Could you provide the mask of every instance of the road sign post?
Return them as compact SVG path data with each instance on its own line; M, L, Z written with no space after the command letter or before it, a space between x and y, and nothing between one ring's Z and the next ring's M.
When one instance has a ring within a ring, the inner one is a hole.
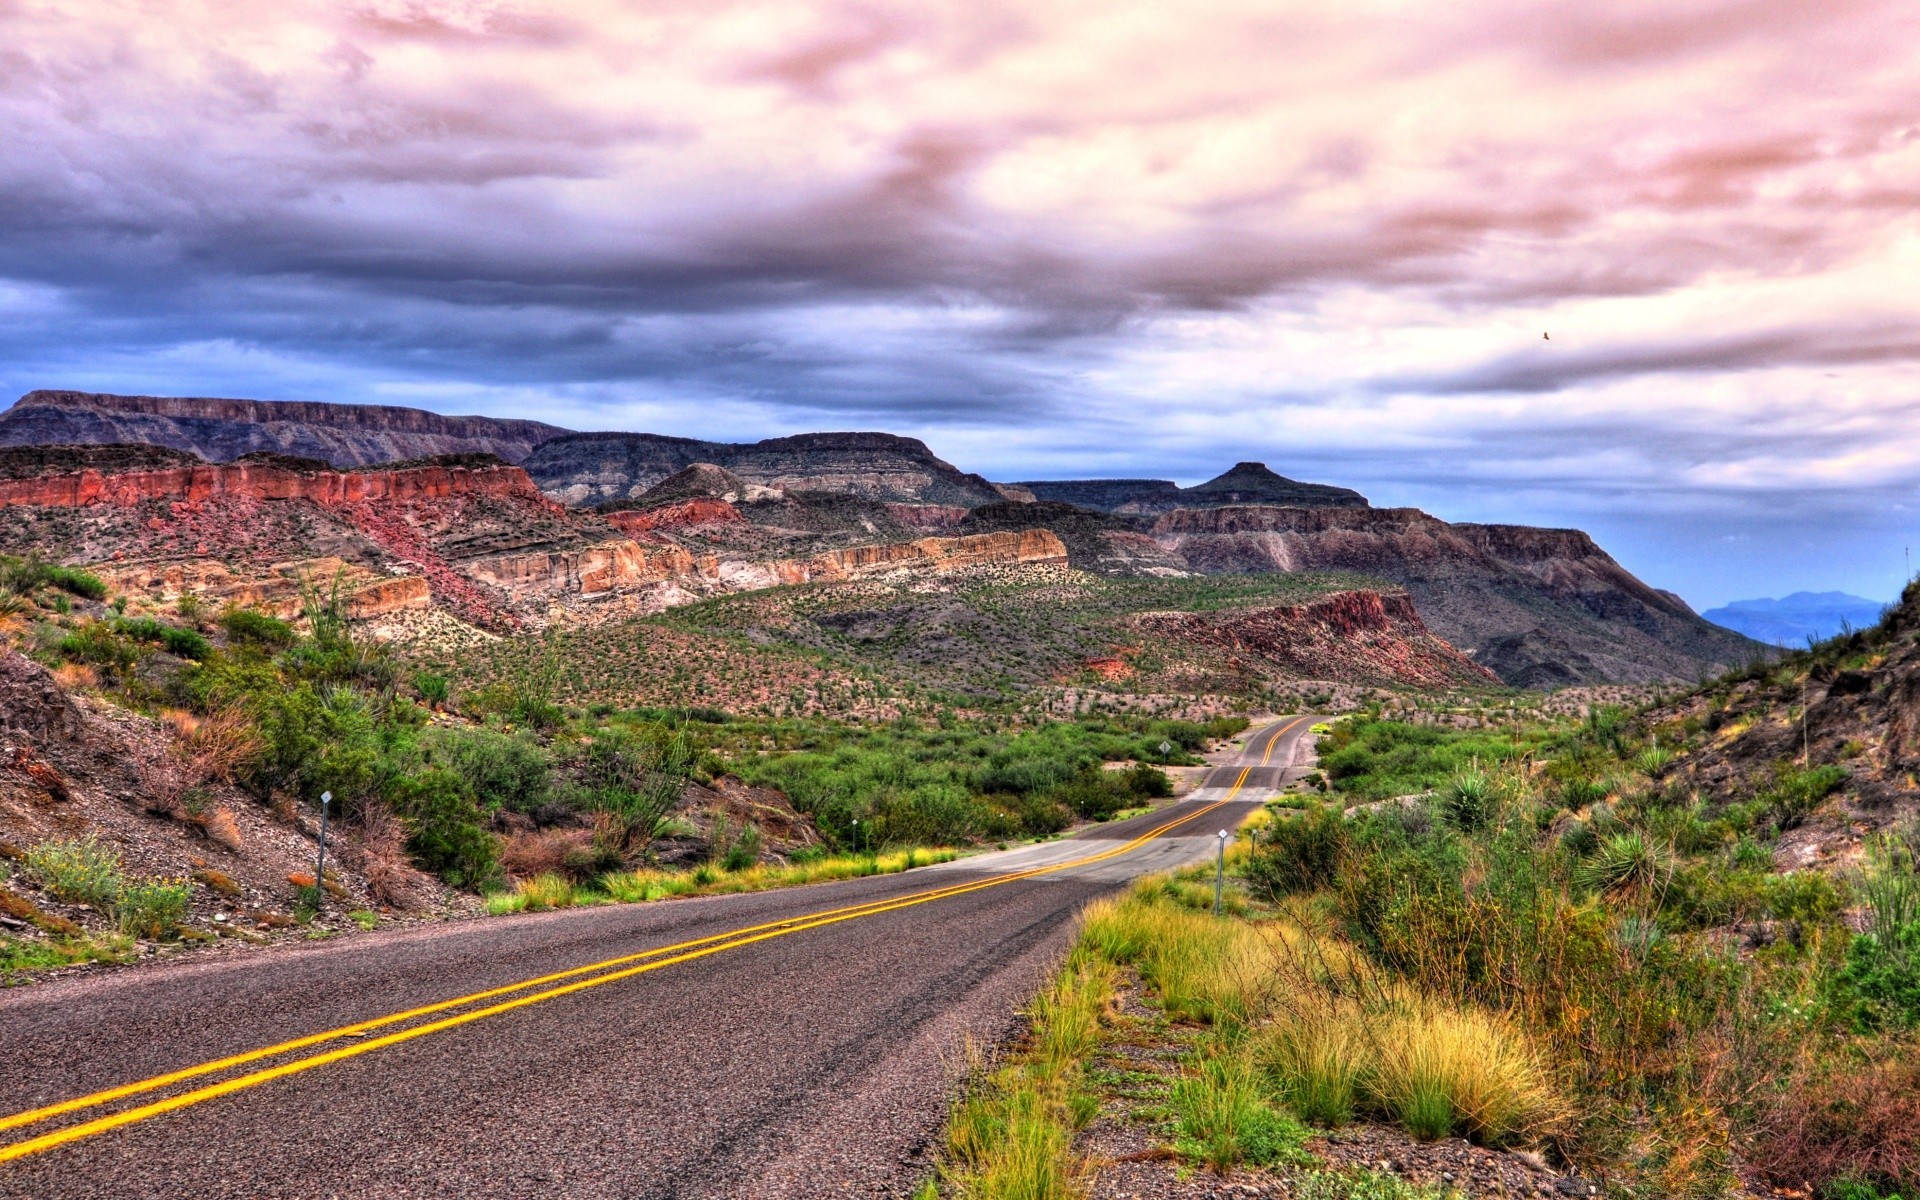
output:
M317 905L324 897L324 872L328 818L331 799L331 791L324 791L321 798L322 816L319 832L319 847L315 878Z
M1224 878L1224 852L1230 835L1228 831L1222 829L1218 834L1218 851L1216 881L1213 912L1216 917L1220 915L1221 909Z

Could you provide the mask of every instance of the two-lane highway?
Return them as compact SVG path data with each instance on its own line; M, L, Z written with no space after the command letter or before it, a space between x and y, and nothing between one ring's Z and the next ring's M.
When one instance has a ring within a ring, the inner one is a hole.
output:
M1289 718L1255 731L1238 763L1213 769L1194 794L1158 812L1051 842L886 877L749 895L559 912L428 927L267 954L103 972L0 995L0 1197L445 1196L798 1197L901 1194L922 1174L966 1040L996 1040L1060 954L1078 908L1135 876L1204 858L1218 829L1238 825L1294 763L1311 718Z

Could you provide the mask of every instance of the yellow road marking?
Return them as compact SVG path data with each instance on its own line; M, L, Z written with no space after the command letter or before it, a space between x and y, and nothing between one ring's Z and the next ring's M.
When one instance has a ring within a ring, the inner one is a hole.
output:
M1 1147L0 1164L261 1084L515 1009L773 938L908 907L1116 857L1235 800L1253 767L1245 766L1227 796L1191 814L1163 824L1127 842L1100 853L982 880L751 926L575 968L295 1039L0 1119L0 1130L18 1127L345 1036L361 1036L372 1029L650 957L657 960L606 973L272 1067ZM1269 738L1267 754L1279 735L1299 723L1296 719Z

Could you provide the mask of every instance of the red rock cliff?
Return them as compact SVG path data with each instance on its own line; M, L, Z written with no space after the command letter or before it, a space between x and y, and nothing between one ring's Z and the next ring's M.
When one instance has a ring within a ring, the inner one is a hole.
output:
M523 469L503 464L483 467L428 465L387 470L341 471L303 471L266 463L242 462L111 473L92 470L27 479L0 480L0 506L81 507L96 504L132 505L153 500L200 502L226 495L261 500L306 500L327 505L365 501L411 501L482 495L532 502L557 513L563 510L543 497Z

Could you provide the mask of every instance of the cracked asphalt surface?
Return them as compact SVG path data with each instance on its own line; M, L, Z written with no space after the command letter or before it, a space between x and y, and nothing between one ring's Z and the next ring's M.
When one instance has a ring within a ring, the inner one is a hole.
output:
M756 942L415 1038L0 1163L0 1197L434 1197L440 1196L793 1198L906 1195L925 1175L968 1044L997 1044L1068 944L1077 910L1136 876L1208 857L1219 829L1234 827L1267 796L1249 780L1233 801L1118 857ZM884 877L754 894L533 914L420 928L250 957L105 971L0 994L0 1115L13 1114L309 1034L623 955L766 922L978 880L1098 853L1227 797L1245 767L1289 768L1308 738L1306 719L1262 727L1235 764L1215 768L1191 796L1147 816L1091 828L1073 837ZM1 1146L298 1057L298 1053L0 1133ZM1273 787L1285 769L1259 773Z

